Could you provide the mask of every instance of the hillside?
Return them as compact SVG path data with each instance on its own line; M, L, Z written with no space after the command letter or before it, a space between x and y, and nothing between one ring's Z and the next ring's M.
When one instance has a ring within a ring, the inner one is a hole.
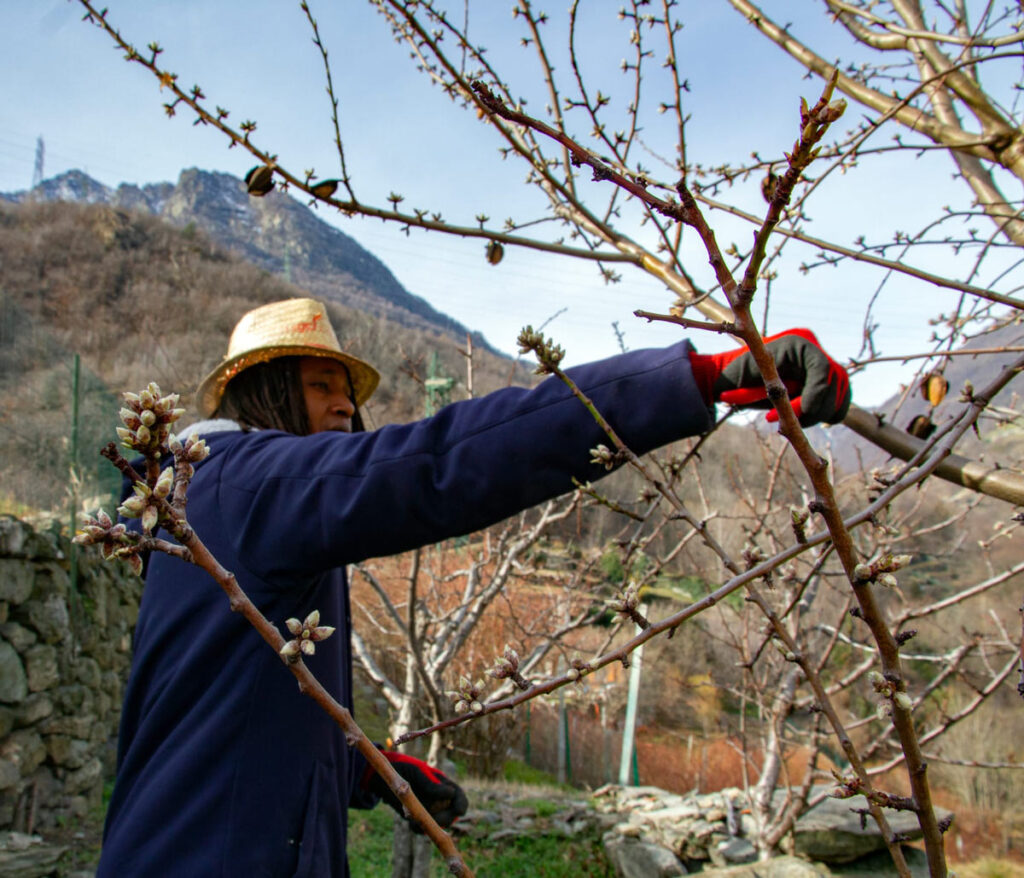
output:
M323 293L323 287L302 288L220 247L193 223L178 227L154 216L107 205L44 202L0 203L0 491L6 500L49 509L62 503L72 443L71 365L74 352L81 356L81 429L79 458L87 468L85 494L109 484L108 464L101 466L95 451L111 437L117 410L116 393L155 380L165 389L181 391L186 406L198 381L223 354L228 335L240 315L256 305L291 296ZM389 319L398 306L379 317L340 303L337 296L327 300L342 346L377 365L385 379L366 412L370 425L411 419L424 413L423 389L408 373L424 375L435 352L440 373L457 379L452 398L464 396L465 359L459 351L466 338L421 319L419 327ZM479 393L527 377L527 370L476 346L474 358L474 384Z
M348 235L323 221L317 213L298 201L275 190L262 199L248 196L243 181L231 175L192 168L182 171L176 184L165 182L137 186L124 183L112 190L77 169L46 180L30 191L0 194L0 200L15 204L62 202L104 205L159 217L182 229L192 225L204 231L215 243L274 275L283 275L315 296L413 328L442 331L463 343L468 328L434 309L428 302L404 289L387 267ZM474 341L479 347L487 344L478 334Z

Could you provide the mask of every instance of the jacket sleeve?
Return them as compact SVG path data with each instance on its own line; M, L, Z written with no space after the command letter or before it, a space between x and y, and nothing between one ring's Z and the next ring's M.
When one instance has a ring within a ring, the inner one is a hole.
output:
M304 576L369 557L388 555L480 529L551 497L572 490L572 479L595 480L606 473L603 467L590 462L590 448L609 441L589 413L561 380L551 377L532 389L506 388L478 399L454 403L430 419L360 434L322 433L302 438L275 432L254 433L227 448L219 469L218 501L224 526L232 531L235 548L252 572L270 581ZM638 454L710 428L712 417L692 379L686 342L664 349L638 351L568 370L631 450Z

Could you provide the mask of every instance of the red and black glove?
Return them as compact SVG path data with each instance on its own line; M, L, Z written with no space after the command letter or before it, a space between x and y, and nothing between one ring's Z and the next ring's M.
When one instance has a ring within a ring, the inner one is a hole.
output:
M843 421L852 400L848 372L825 352L812 332L806 329L793 329L763 338L792 400L793 408L802 426L808 427L821 422L832 424ZM744 347L731 351L710 355L691 354L694 376L706 401L754 408L773 408L766 417L770 422L778 421L778 415L767 398L766 389L749 348Z
M398 774L409 783L414 794L441 827L447 828L468 810L468 799L462 788L441 772L419 759L396 752L383 750L381 754L386 757ZM378 796L400 815L405 816L403 805L380 775L368 766L361 782L363 788ZM423 831L417 820L409 820L412 829L418 833Z

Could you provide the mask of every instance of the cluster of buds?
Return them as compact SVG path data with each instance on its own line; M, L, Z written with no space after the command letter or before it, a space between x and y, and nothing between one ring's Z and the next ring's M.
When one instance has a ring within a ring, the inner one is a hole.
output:
M639 610L640 601L639 588L635 582L629 581L624 587L620 596L610 602L610 607L616 612L631 619L641 628L645 630L650 626L649 622Z
M868 678L874 690L881 698L879 706L879 716L890 716L892 705L909 712L913 709L913 701L908 694L900 689L898 683L888 679L880 673L872 671Z
M463 714L469 712L480 713L485 709L481 700L484 693L484 684L483 680L471 681L467 676L463 675L458 679L457 690L448 694L454 699L454 710L456 714Z
M907 554L897 555L887 553L869 564L857 564L854 570L854 577L857 582L876 582L880 585L892 588L898 586L898 580L893 574L898 570L908 565L912 560L912 556Z
M313 610L304 621L300 621L296 618L288 618L285 623L289 631L293 635L293 639L287 641L280 651L280 655L292 662L297 661L300 655L312 656L315 652L315 644L329 638L335 631L335 627L319 625L320 615L318 610Z
M173 482L173 470L167 467L161 473L155 485L152 489L143 482L136 482L133 487L133 493L118 508L119 515L126 518L140 518L143 532L150 534L160 519L161 509L160 500L165 499L170 492Z
M593 464L602 465L606 470L610 471L616 467L622 460L621 454L617 451L613 451L603 444L600 444L590 450L591 457L590 462Z
M565 356L565 351L551 340L544 337L542 333L534 330L531 326L527 326L520 333L517 339L520 353L534 352L539 362L535 372L539 374L549 374L555 371Z
M79 545L99 545L102 557L107 560L114 558L123 558L129 562L136 574L142 574L142 562L137 552L138 535L129 531L123 523L114 523L104 511L98 510L95 516L84 515L81 528L72 541Z
M519 673L520 657L510 644L505 644L503 655L496 658L494 666L486 671L487 675L498 680L511 679L519 689L524 691L530 688L530 683Z
M169 436L169 425L180 418L185 410L176 407L179 399L179 394L161 395L161 390L157 384L150 382L146 389L137 394L128 392L123 394L124 404L119 413L124 426L117 428L117 434L125 447L148 456L157 455Z
M192 473L191 465L204 459L209 455L210 450L205 441L199 438L197 434L193 433L183 442L173 433L168 436L167 442L169 451L174 455L176 460L183 469L184 476L191 477Z

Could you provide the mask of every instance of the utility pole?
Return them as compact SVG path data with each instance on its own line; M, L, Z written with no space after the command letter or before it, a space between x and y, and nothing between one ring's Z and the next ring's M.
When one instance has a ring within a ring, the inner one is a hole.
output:
M37 139L32 185L33 189L41 183L44 177L44 169L45 147L43 137L40 135Z

